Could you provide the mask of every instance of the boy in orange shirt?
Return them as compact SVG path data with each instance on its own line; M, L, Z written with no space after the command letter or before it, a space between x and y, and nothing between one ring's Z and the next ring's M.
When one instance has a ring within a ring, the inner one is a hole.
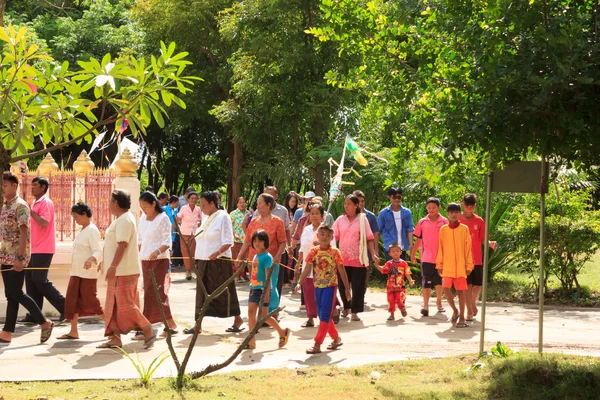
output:
M452 324L456 324L456 328L466 328L465 317L466 293L468 289L467 281L467 277L473 270L472 246L469 228L465 225L459 222L461 215L461 208L459 204L455 203L450 203L447 208L447 212L449 223L441 228L439 232L439 245L436 262L436 268L443 281L442 285L447 301L454 312L451 320ZM459 307L460 311L456 308L451 291L452 285L455 288L459 302Z

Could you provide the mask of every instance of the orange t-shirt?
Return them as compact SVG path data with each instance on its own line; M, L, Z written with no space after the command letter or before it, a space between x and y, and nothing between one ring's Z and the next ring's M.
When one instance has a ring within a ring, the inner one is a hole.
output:
M265 230L269 237L269 246L267 250L274 258L280 245L280 244L287 241L284 223L280 218L272 215L270 219L264 223L262 223L262 217L259 216L252 219L246 231L245 242L250 244L248 257L251 261L256 253L255 249L252 246L252 236L256 230Z

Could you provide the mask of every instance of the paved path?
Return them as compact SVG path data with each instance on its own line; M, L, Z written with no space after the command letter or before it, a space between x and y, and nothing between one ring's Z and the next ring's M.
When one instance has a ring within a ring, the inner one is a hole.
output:
M282 326L292 328L293 334L286 349L277 349L276 335L272 329L261 329L255 351L244 351L225 371L273 368L291 368L327 364L345 367L367 363L474 353L478 351L480 325L478 321L466 329L454 329L448 321L448 314L439 314L424 318L419 315L420 297L409 296L407 303L409 317L388 323L385 293L367 293L368 311L362 314L362 322L352 322L343 318L338 327L345 345L339 350L312 356L305 355L305 349L312 345L316 328L300 328L305 315L299 308L300 298L285 291L281 303L287 307L282 314ZM0 381L32 380L134 378L137 374L130 362L118 351L95 349L102 339L103 325L89 321L80 325L80 341L59 341L54 338L69 331L68 325L57 326L49 343L39 345L39 328L18 324L16 334L11 345L0 345ZM597 340L600 323L600 309L549 308L545 315L545 350L600 356L600 345ZM497 340L507 343L509 347L537 349L537 309L533 307L495 303L488 307L486 346L488 350ZM189 365L188 371L199 370L206 365L226 359L243 339L245 335L224 333L233 320L207 318L204 325L205 332L200 336ZM195 283L183 280L183 273L175 274L170 294L173 313L181 328L192 324ZM143 351L141 343L124 338L124 349L130 353L137 352L140 359L146 364L167 349L163 340L157 342L153 349ZM177 352L183 356L191 337L181 334L174 337ZM172 376L175 370L172 360L166 360L155 376ZM246 314L247 286L239 285L238 292L242 301L242 315ZM64 292L67 277L55 277L55 283ZM5 304L0 302L0 309L4 310Z

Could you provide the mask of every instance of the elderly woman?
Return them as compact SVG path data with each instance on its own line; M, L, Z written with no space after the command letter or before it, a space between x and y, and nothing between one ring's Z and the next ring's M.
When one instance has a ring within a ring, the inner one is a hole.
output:
M79 339L78 328L78 317L83 316L90 316L97 315L104 320L104 314L99 300L97 296L97 279L101 270L102 250L101 235L95 224L91 223L92 211L87 204L80 202L72 206L71 213L74 221L82 227L73 244L73 251L70 275L65 301L64 315L66 320L71 320L71 327L69 333L60 336L56 339Z
M127 191L115 189L112 193L109 205L110 211L116 218L106 231L103 257L105 264L109 266L106 271L107 291L105 307L105 318L106 336L112 336L109 341L102 344L97 348L110 348L122 346L121 335L137 329L143 332L145 349L152 347L156 339L156 331L153 331L151 324L138 307L139 301L137 286L140 273L140 262L137 244L137 233L135 216L129 211L131 204L131 197Z
M192 280L192 267L193 263L190 257L194 257L196 243L194 235L202 219L202 214L200 208L197 206L198 196L194 191L187 194L188 204L184 205L180 210L176 218L180 225L181 236L180 237L180 245L183 259L186 271L186 280Z
M150 271L154 271L162 306L171 334L177 334L176 325L172 316L164 283L169 269L172 225L169 217L152 192L145 192L140 195L139 202L143 214L139 222L138 237L139 254L142 261L144 300L143 314L151 324L164 322L158 304ZM135 339L140 340L144 339L143 333L137 332Z
M244 223L249 214L247 207L246 201L244 197L239 197L236 204L237 208L230 213L230 217L232 224L234 240L234 244L231 250L233 260L238 259L238 255L241 248L245 239L245 233L246 227ZM239 268L240 264L239 262L234 262L234 273Z
M351 321L361 321L357 314L364 311L364 298L366 286L367 269L369 262L367 251L371 254L374 263L379 264L379 257L375 250L374 237L365 214L360 212L359 199L354 195L350 195L345 198L344 206L345 214L340 216L333 225L335 239L341 252L344 265L352 290L352 299L350 303L345 295L345 285L340 281L339 288L344 307L342 317L347 317L348 313L352 312Z
M249 260L252 260L257 253L251 245L251 238L255 231L260 230L266 231L269 237L269 246L267 250L273 258L274 269L272 275L272 279L279 276L279 265L281 261L281 257L286 246L287 239L283 220L271 214L271 211L275 209L275 201L274 197L266 193L262 193L258 198L256 211L246 231L245 241L239 253L239 259L243 259L247 254ZM271 292L270 303L270 308L277 308L279 305L279 294L276 290ZM275 281L275 287L278 282Z
M203 192L200 196L200 206L204 215L203 221L196 239L196 250L195 255L197 271L196 305L195 314L195 320L198 320L199 314L205 303L206 299L202 285L206 288L206 293L211 294L224 283L233 276L233 266L231 248L234 242L234 238L231 221L227 213L223 210L218 209L218 197L216 192ZM223 318L234 317L233 325L225 331L230 332L241 332L242 319L234 280L232 280L225 291L209 304L205 316ZM194 328L190 328L183 331L190 334L194 333Z

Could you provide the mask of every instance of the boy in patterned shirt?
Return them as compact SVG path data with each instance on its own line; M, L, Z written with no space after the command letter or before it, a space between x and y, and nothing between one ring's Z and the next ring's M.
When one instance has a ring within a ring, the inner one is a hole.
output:
M302 272L295 290L296 294L300 289L302 284L312 270L318 316L320 320L319 328L314 340L314 346L306 350L306 354L316 354L321 353L320 347L328 333L333 341L326 349L335 350L343 344L333 321L332 316L336 300L336 292L338 284L338 273L346 287L345 294L347 301L351 300L350 288L344 267L340 250L331 246L331 241L333 237L333 229L328 225L324 223L319 226L317 236L320 246L313 247L305 257L306 267Z
M405 306L406 297L405 278L410 282L411 288L414 284L414 280L412 279L410 267L405 261L401 259L402 251L398 243L393 243L389 245L388 253L392 259L386 262L383 267L376 265L376 268L383 274L388 275L387 291L388 309L390 315L387 320L390 321L395 321L395 307L397 305L403 317L407 317L407 312Z

